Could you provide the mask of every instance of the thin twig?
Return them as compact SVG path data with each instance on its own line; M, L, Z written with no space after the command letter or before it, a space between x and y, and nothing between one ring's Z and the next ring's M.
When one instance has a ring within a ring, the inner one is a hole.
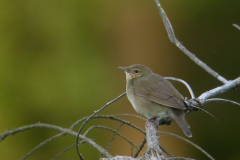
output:
M192 142L178 135L171 133L165 132L161 132L157 131L159 132L157 133L164 134L168 135L173 136L186 142L190 144L199 150L208 157L212 160L214 160L214 158L204 150L200 147Z
M167 16L160 3L159 0L154 0L156 4L160 15L162 19L168 34L170 41L173 43L182 51L192 60L198 65L206 71L211 75L216 78L220 81L225 84L228 82L225 78L221 76L216 72L213 70L206 64L199 59L193 54L184 47L177 39L174 33L174 31L168 17Z
M236 24L233 24L233 26L240 30L240 26Z
M91 118L107 118L111 117L126 116L130 116L138 118L146 121L147 119L144 118L140 116L131 114L117 114L113 115L106 115L108 116L104 115L96 115ZM86 117L85 117L73 123L69 128L70 130L71 128L71 130L75 127L80 123L88 119L89 117L90 116Z
M115 117L117 115L96 115L93 117L91 118L102 118L111 119L125 124L128 125L144 134L145 135L146 134L144 130L143 130L137 126L133 124L128 121Z
M46 140L38 145L34 148L21 159L24 160L28 158L33 152L47 144L53 140L65 134L61 133L59 134L58 134Z
M51 160L55 160L64 153L70 149L74 147L75 147L76 144L74 142L74 144L68 147L62 151ZM80 144L85 143L85 141L81 141L81 142L78 143Z
M147 119L137 115L129 114L118 114L114 115L111 115L115 117L122 116L130 116L135 117L141 119L145 121L147 121Z
M240 103L233 101L225 99L219 98L214 98L210 99L207 99L205 102L205 103L214 101L218 101L229 102L240 106Z
M126 92L125 92L119 96L115 99L107 103L107 104L97 111L96 111L83 123L78 132L76 140L76 149L79 156L80 160L84 160L82 156L79 151L78 146L78 142L79 136L81 132L81 131L88 121L95 115L101 111L105 108L110 104L116 101L120 98L126 94Z
M175 156L170 153L164 148L160 145L161 150L166 153L166 155L170 157L174 157Z
M128 121L118 118L116 117L121 116L132 116L146 121L147 120L139 116L128 114L117 114L115 115L96 115L92 117L92 119L97 118L102 118L111 119L125 124L128 125L144 134L144 135L146 134L144 130L140 129L140 128L133 124ZM75 123L79 122L80 123L79 121L85 120L89 117L84 117L86 118L83 118L80 120L76 122Z
M199 107L193 106L190 107L197 108L199 110L201 110L210 115L214 120L218 122L219 121L215 118L216 117L211 114L211 113L204 109Z
M119 118L110 116L109 118L120 122L124 122L123 123L128 125L132 127L133 128L134 128L139 131L145 135L146 133L146 132L135 125L134 125L131 123L127 121L123 120Z
M122 138L130 144L136 148L139 148L137 146L132 143L134 142L132 142L126 138L126 137L114 130L108 127L102 126L96 125L98 126L91 126L84 134L85 137L89 132L91 130L95 128L101 128L111 131L116 134Z
M89 117L90 116L82 118L79 120L78 120L72 124L69 128L69 129L73 130L72 129L82 122L88 119ZM96 116L96 118L97 118L97 117Z
M196 98L195 97L195 96L189 84L185 81L184 80L172 77L163 77L166 79L177 81L183 83L187 88L190 94L192 99Z
M132 156L133 152L133 146L131 144L131 151L130 155Z
M117 132L113 134L112 138L107 146L106 150L108 151L113 141L119 130L124 124L125 123L121 123L117 129L115 131ZM100 156L102 155L101 153Z
M139 153L142 149L144 146L146 142L146 138L143 139L143 140L137 149L137 150L134 155L133 157L136 158L137 157Z

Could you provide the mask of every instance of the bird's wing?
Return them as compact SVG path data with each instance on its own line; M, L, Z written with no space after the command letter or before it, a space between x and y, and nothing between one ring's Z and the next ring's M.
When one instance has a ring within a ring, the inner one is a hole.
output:
M166 106L178 109L186 109L186 107L184 104L183 96L173 87L171 83L159 75L155 74L148 77L143 77L137 80L133 81L133 87L134 91L137 95L145 98L156 103Z

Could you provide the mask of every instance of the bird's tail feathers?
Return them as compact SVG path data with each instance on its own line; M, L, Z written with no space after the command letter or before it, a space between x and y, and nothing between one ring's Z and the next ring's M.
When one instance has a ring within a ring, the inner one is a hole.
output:
M190 127L188 123L185 118L185 116L182 110L177 109L173 109L173 113L176 121L180 128L182 129L186 136L191 137L192 137L192 134L190 130Z

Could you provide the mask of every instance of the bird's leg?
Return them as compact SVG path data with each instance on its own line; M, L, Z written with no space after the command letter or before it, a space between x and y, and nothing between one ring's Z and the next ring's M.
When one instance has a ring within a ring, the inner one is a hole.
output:
M145 124L145 128L146 127L148 123L152 121L153 122L157 125L157 127L158 129L159 125L156 121L155 122L156 118L151 118L150 120L149 118Z

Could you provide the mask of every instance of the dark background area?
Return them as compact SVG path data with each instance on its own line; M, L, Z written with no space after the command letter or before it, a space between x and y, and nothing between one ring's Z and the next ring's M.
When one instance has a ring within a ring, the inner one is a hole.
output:
M146 65L156 73L166 77L176 77L184 80L189 83L197 96L222 84L194 63L170 42L157 9L153 0L133 0L76 1L50 0L33 1L27 0L25 1L0 1L0 8L0 127L0 132L39 122L68 127L77 120L89 115L125 91L125 74L116 67L137 64ZM240 76L240 31L231 25L235 23L240 25L240 1L211 1L207 0L197 1L178 1L160 1L170 19L178 39L194 54L213 69L228 80L234 79ZM191 113L187 117L193 136L190 140L200 146L216 159L224 159L233 160L240 159L239 137L240 133L240 107L229 103L217 103L211 102L204 107L217 118L219 123L215 122L210 116L201 111ZM34 129L9 137L0 143L0 159L20 159L37 145L58 132L45 129ZM208 159L202 153L190 145L173 137L163 135L159 142L174 155L196 159ZM53 141L32 154L28 159L51 159L64 149L75 143L75 137L64 136ZM115 114L126 113L137 114L125 96L104 110L101 114ZM118 136L113 143L109 150L112 155L130 155L130 146ZM105 149L113 134L98 128L88 134ZM143 136L129 127L125 126L119 131L139 146ZM80 146L80 150L86 159L98 159L99 153L87 144ZM105 125L114 129L118 128L119 124L108 120L92 120L83 130L94 124ZM174 121L171 126L160 127L158 131L167 131L186 137ZM240 102L240 91L236 90L220 95L219 97ZM58 159L78 159L75 148L72 148ZM173 83L185 97L190 97L186 88L181 84L174 82ZM144 121L126 117L126 119L144 129Z

